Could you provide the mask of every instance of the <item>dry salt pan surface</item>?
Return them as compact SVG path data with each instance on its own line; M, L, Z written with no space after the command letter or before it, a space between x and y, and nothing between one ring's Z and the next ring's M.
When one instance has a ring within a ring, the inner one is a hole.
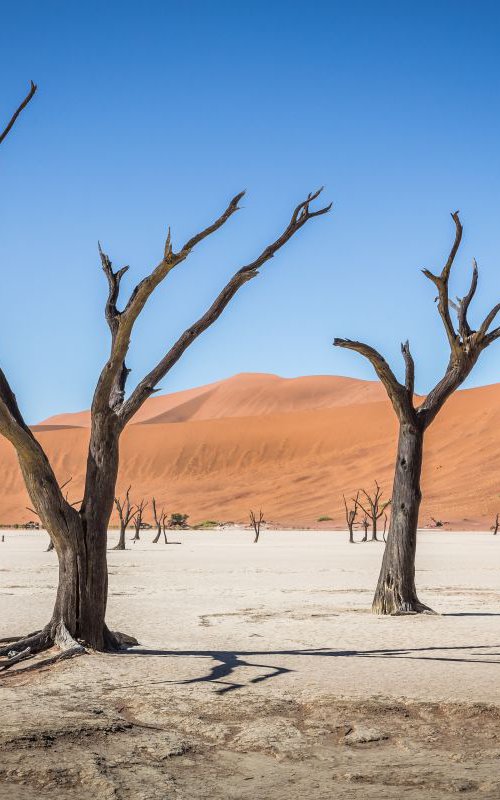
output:
M0 798L79 798L88 797L148 800L171 798L316 798L399 798L500 798L500 538L484 533L419 533L417 583L421 599L438 611L438 616L380 618L369 612L384 545L379 543L348 545L346 533L263 531L256 546L251 531L172 532L170 545L152 544L153 532L147 531L124 552L109 551L110 589L107 624L137 637L142 645L123 655L88 655L36 673L5 676L1 688ZM57 556L45 552L47 534L11 532L0 545L0 637L41 628L50 616L57 579Z

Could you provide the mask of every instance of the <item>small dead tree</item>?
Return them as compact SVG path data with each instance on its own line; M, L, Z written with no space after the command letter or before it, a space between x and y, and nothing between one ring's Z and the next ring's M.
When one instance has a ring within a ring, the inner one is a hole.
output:
M131 521L133 521L136 511L136 507L131 504L130 497L131 486L129 486L126 492L125 498L123 501L117 497L114 498L114 502L117 510L120 522L120 529L119 540L117 544L113 549L116 550L125 550L126 548L125 542L126 530Z
M375 491L373 495L368 494L365 489L361 490L366 499L368 509L365 509L361 502L358 503L366 516L371 520L372 526L372 534L371 541L379 541L377 535L378 519L384 514L385 510L391 501L390 499L382 503L381 499L382 491L377 481L375 481Z
M450 352L449 362L442 378L419 405L415 408L414 385L415 368L408 341L401 346L405 367L405 383L399 382L389 365L378 351L365 343L344 339L335 339L334 345L358 352L369 360L387 392L399 421L399 436L392 497L392 509L386 546L372 607L373 613L386 614L422 613L432 611L418 600L415 583L415 558L418 517L421 500L420 482L422 463L424 434L447 400L469 375L482 352L500 336L500 327L490 329L500 309L500 303L494 306L475 331L468 322L468 310L477 288L478 268L474 259L470 287L465 296L450 303L448 286L451 271L462 237L462 227L458 211L452 215L455 227L455 238L448 257L440 273L434 274L425 268L424 274L438 290L438 310L447 336ZM457 323L452 320L450 307L456 311Z
M349 535L349 543L355 543L354 536L354 529L355 521L357 516L359 504L359 490L355 499L353 499L354 506L349 508L344 494L343 499L345 511L346 522L348 527Z
M432 527L438 528L443 527L449 523L447 521L443 521L440 519L436 519L433 517L431 517L431 522L433 523Z
M252 509L249 513L250 522L254 530L255 535L254 539L254 543L258 543L260 532L261 526L264 520L264 516L262 511L260 509L258 519Z
M140 540L140 532L143 522L143 515L145 510L149 503L143 499L136 507L133 518L133 522L135 531L134 536L131 541L135 542L136 541Z
M237 269L204 313L187 328L128 395L125 389L129 373L126 363L135 325L150 298L171 272L182 264L201 243L221 229L239 209L244 192L237 194L218 218L186 241L179 249L175 249L169 231L158 263L136 286L122 306L118 308L121 283L128 267L114 268L108 256L99 245L100 260L108 286L105 315L110 332L110 352L98 379L92 402L84 496L78 510L67 502L60 489L46 453L24 420L14 393L4 372L0 370L0 432L15 448L30 501L53 540L59 563L59 580L53 613L46 626L35 635L21 638L0 649L0 657L27 650L29 655L69 641L81 652L81 645L100 651L120 648L134 639L109 630L105 621L108 590L107 541L106 533L113 508L119 463L119 441L123 430L194 341L216 322L234 297L309 221L326 214L332 205L313 210L312 204L320 194L319 190L310 194L295 207L289 220L276 238L248 263ZM36 87L32 84L30 92L13 116L0 138L2 143L21 111L33 97Z
M157 534L153 540L153 543L157 543L159 540L163 531L164 539L164 543L168 544L166 532L166 522L168 515L165 511L163 507L161 511L158 510L155 498L153 496L152 501L152 505L154 518L157 530Z
M495 522L491 529L493 531L493 535L497 535L500 524L499 519L500 519L500 515L498 512L496 515Z
M369 521L367 516L365 512L365 515L363 519L361 524L362 524L364 531L363 539L360 541L365 542L368 540L368 533Z

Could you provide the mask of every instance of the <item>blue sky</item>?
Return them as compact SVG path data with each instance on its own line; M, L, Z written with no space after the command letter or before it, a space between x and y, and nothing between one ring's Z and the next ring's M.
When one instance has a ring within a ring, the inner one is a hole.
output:
M322 373L374 378L371 368L360 356L331 347L334 335L363 339L381 349L396 369L401 370L400 341L409 337L417 365L417 391L426 392L447 364L447 346L434 303L434 287L420 274L420 267L439 268L454 237L450 211L460 208L466 234L452 285L454 293L465 292L473 254L479 260L480 286L471 319L476 320L500 298L500 54L500 9L494 2L252 2L58 2L3 4L0 31L0 118L6 120L33 78L40 92L0 150L0 268L2 272L2 314L0 320L0 359L30 423L54 413L87 407L109 344L103 313L105 285L95 245L99 238L116 264L130 264L126 290L155 265L161 255L167 225L171 225L174 247L216 217L235 192L246 187L245 208L165 282L144 313L132 342L130 387L151 367L177 335L208 305L234 269L251 259L283 228L294 205L310 190L325 183L325 198L335 202L332 214L312 222L242 290L226 313L188 352L161 385L168 392L247 371L274 372L284 376ZM467 385L500 381L499 346L485 353Z

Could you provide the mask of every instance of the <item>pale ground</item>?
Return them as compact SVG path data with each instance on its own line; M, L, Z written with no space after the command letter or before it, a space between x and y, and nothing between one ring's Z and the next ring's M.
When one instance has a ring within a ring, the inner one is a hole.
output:
M5 678L1 690L1 721L0 798L76 798L88 797L145 800L184 798L297 800L302 797L351 799L446 798L462 793L475 798L500 799L500 537L479 533L420 532L416 576L420 597L441 616L382 618L369 613L384 544L347 544L346 533L267 531L255 546L250 531L170 533L175 544L151 544L153 531L143 531L142 541L121 552L109 552L110 582L108 625L137 637L142 645L126 655L87 655L40 673ZM10 532L0 544L0 637L35 630L49 620L57 577L56 554L44 552L47 534Z

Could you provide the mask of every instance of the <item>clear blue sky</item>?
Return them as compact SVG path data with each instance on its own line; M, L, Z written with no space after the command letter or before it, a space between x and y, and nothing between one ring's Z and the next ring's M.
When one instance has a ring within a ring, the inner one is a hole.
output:
M399 342L409 336L417 364L417 390L424 393L441 374L447 360L446 342L433 301L435 292L418 268L439 268L454 234L449 212L460 208L466 234L454 281L454 292L464 293L473 254L480 264L480 288L472 315L475 320L500 298L500 10L497 2L272 2L69 2L46 1L3 4L0 31L0 118L6 120L33 78L40 91L0 151L0 266L1 272L0 359L30 423L55 412L87 408L109 344L102 311L106 291L95 244L99 238L116 264L131 264L126 290L158 262L169 223L175 246L212 220L239 189L248 189L244 210L163 284L139 324L132 344L130 387L160 357L170 342L207 306L234 268L256 255L285 224L293 206L310 190L325 183L325 196L335 204L332 214L310 223L238 296L217 324L194 345L161 386L168 392L247 371L274 372L284 376L321 373L373 378L371 368L359 356L331 347L334 335L363 339L380 348L395 367L400 368ZM484 354L468 385L500 381L500 347Z

